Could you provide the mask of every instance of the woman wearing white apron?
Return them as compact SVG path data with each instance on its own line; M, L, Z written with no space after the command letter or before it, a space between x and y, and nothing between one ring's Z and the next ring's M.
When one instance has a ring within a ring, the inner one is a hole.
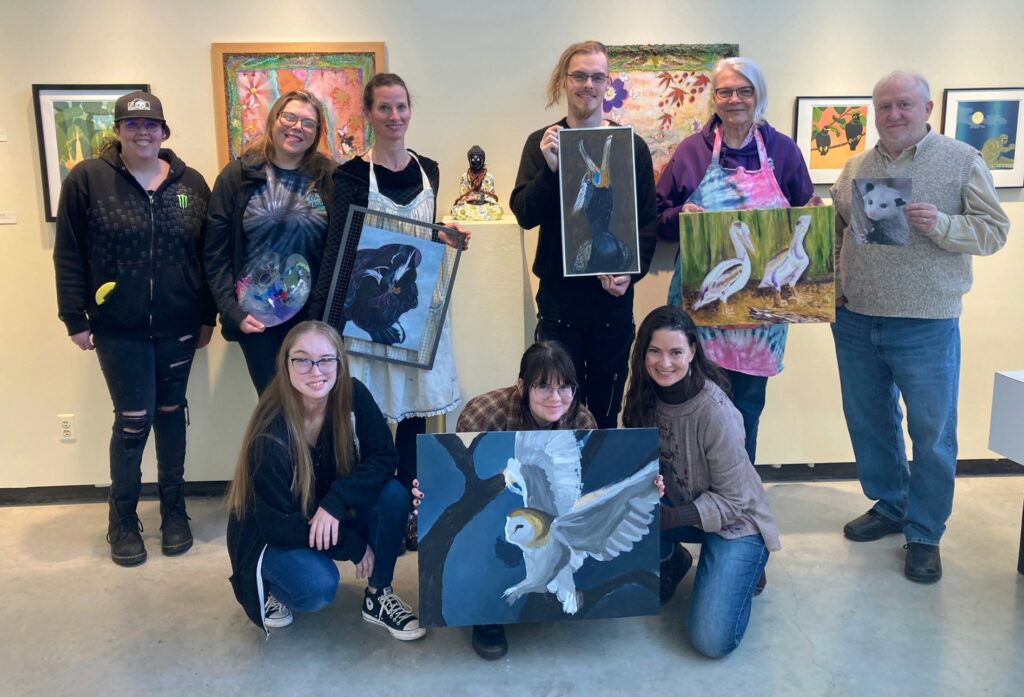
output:
M430 223L435 221L435 192L440 177L437 162L405 149L405 134L411 119L410 99L404 82L397 74L376 74L366 86L363 95L363 111L374 130L375 146L362 157L353 159L339 167L334 176L329 228L322 267L333 270L338 257L349 207L355 205L390 214ZM387 420L398 423L395 440L399 453L398 479L409 490L415 477L415 436L426 431L426 417L448 413L460 404L459 386L455 369L449 320L445 318L432 370L426 370L353 355L349 356L351 375L367 386ZM312 316L321 317L329 288L332 274L323 273L311 303ZM348 349L356 342L360 351L371 350L383 354L389 348L356 339L346 338ZM458 241L442 233L433 241L455 245Z

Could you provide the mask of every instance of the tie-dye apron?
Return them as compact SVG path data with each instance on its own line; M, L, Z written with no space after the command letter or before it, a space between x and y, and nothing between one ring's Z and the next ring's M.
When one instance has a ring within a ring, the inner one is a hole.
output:
M760 166L757 171L749 171L742 167L732 170L721 167L720 159L722 141L721 128L716 128L711 162L701 182L687 201L710 211L781 208L790 207L775 177L760 132L755 126L753 130ZM758 325L737 325L722 327L698 327L698 333L706 354L723 368L746 374L767 377L778 374L781 370L788 328L788 324L762 324ZM668 303L681 307L680 272L678 256L669 290Z

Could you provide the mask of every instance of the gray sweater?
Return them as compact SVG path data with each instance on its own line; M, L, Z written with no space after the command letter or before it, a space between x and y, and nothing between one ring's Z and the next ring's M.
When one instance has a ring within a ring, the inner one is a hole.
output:
M655 422L659 430L661 472L665 480L666 495L676 506L693 502L699 511L702 530L731 539L760 533L770 552L781 548L778 530L769 510L762 483L744 448L744 432L741 416L720 387L708 380L699 393L682 404L671 405L658 401L655 408Z
M849 161L831 191L836 212L838 270L837 297L845 297L847 309L864 315L926 319L946 319L960 316L963 296L972 285L971 255L990 255L1004 245L1010 224L998 201L990 175L977 149L929 130L923 139L893 159L879 146ZM939 209L938 223L930 233L923 233L912 229L907 246L858 244L851 233L854 179L908 177L912 180L911 201L931 203Z

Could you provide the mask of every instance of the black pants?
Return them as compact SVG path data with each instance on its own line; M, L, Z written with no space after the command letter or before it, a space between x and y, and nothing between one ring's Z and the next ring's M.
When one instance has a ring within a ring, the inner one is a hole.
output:
M408 490L412 489L412 482L416 477L416 436L426 432L426 417L410 417L398 422L395 437L395 443L399 458L397 470L397 480Z
M93 336L101 368L113 403L115 416L110 443L111 500L133 507L138 500L141 484L141 459L151 429L155 432L158 484L165 487L183 483L187 416L186 388L198 338L198 326L195 331L174 337L147 339L128 339Z
M755 464L757 437L760 416L765 405L767 377L750 375L729 370L723 369L730 382L731 400L742 416L745 432L745 448L752 465Z
M554 340L562 344L570 354L577 374L580 400L593 414L599 428L608 429L617 427L628 369L629 352L635 335L635 327L631 317L613 318L578 318L566 319L550 317L540 314L535 334L535 340Z
M288 332L305 317L300 315L280 325L266 328L263 332L250 334L243 334L238 341L244 357L250 377L258 395L262 394L273 378L276 371L276 358Z

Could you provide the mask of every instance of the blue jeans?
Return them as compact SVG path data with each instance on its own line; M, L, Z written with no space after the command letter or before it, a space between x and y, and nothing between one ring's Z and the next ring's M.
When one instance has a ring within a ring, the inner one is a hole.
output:
M310 548L298 548L290 549L268 546L263 555L262 574L268 591L290 609L302 612L313 612L325 608L334 598L339 580L339 574L335 562L326 553ZM377 499L372 505L357 511L357 516L341 520L341 526L365 537L374 554L374 568L368 582L371 587L380 588L391 585L400 545L403 541L407 517L411 505L409 491L392 478L386 483Z
M742 416L745 433L745 448L751 463L755 463L757 436L760 416L765 404L767 377L751 375L726 369L722 369L730 381L730 397L733 404Z
M671 554L672 546L677 542L700 543L701 547L687 623L687 634L693 646L703 655L713 658L723 657L738 647L745 633L749 621L753 596L758 582L770 555L760 534L728 539L714 533L707 533L695 527L681 527L660 531L661 556L664 560Z
M877 317L857 314L840 306L832 329L836 347L844 412L858 468L859 477L865 495L876 502L873 510L889 519L903 522L907 542L938 545L952 508L958 447L956 431L960 351L959 323L957 318L936 320ZM899 402L901 393L907 409L908 430L913 446L913 468L908 465L902 426L903 415Z

